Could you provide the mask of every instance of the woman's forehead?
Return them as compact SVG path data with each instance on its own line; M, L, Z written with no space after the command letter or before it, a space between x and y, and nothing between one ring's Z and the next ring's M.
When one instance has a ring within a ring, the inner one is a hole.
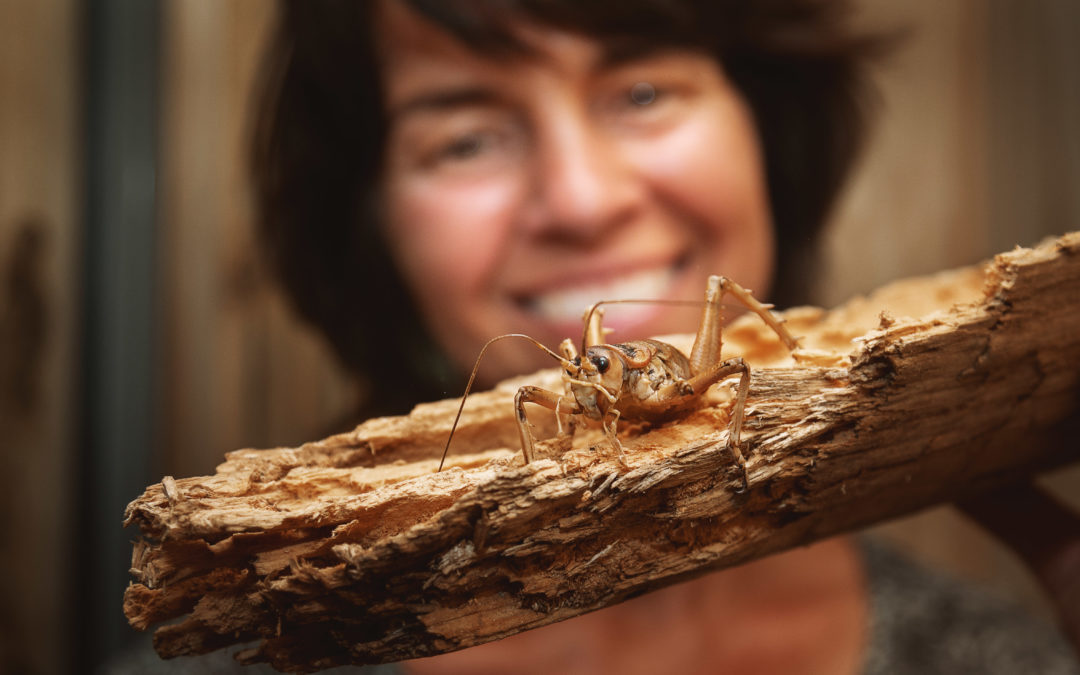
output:
M507 54L476 49L455 35L410 9L402 2L384 2L378 16L376 32L380 65L384 82L384 103L390 119L399 121L416 113L427 113L495 102L510 92L535 86L551 77L569 81L604 73L608 69L655 53L661 49L655 44L629 40L602 41L563 29L533 22L516 22L511 26L518 48Z

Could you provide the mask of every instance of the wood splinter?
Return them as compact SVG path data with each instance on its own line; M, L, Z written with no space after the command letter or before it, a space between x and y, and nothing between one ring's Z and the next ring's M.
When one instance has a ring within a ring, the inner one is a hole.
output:
M173 476L167 475L161 480L161 485L165 495L170 504L175 504L180 498L179 491Z

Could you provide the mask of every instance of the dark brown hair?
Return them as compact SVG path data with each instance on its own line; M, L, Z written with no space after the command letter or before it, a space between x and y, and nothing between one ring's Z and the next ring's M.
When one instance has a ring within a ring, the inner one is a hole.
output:
M385 246L377 216L377 197L383 153L384 123L372 25L375 2L352 0L285 0L278 28L267 52L258 105L253 160L259 229L269 257L297 311L324 332L347 367L370 380L381 403L372 412L397 411L417 401L457 394L458 379L430 339ZM865 125L862 66L882 41L853 35L847 27L847 3L830 0L400 0L482 52L520 51L509 28L510 19L522 18L607 40L628 40L647 45L683 45L715 55L752 107L764 150L770 201L778 243L774 300L783 304L804 301L818 233L863 138Z

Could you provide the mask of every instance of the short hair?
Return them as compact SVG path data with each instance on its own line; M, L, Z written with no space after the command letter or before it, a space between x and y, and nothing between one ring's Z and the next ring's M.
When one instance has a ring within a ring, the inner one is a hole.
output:
M298 314L322 330L346 367L367 379L377 392L371 412L397 412L419 401L445 396L460 380L429 336L385 243L377 207L386 128L374 35L375 2L350 0L284 0L278 26L267 49L259 92L252 158L258 230L264 251ZM773 300L781 304L803 302L816 253L816 237L865 136L866 120L864 64L883 40L856 34L849 28L847 3L838 0L427 0L399 0L481 52L522 51L509 26L517 17L605 40L632 40L647 46L686 46L713 55L749 103L763 148L768 191L777 243Z

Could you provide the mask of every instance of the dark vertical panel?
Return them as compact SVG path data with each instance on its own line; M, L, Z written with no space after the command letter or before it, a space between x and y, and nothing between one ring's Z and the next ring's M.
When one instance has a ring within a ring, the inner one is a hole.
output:
M153 432L153 378L157 109L159 6L158 0L96 0L87 4L85 47L86 180L84 262L84 377L82 391L83 423L81 473L77 480L81 525L76 565L83 577L77 581L81 600L77 620L81 647L80 668L100 663L135 636L121 614L122 593L127 584L133 534L120 529L125 505L149 483Z

